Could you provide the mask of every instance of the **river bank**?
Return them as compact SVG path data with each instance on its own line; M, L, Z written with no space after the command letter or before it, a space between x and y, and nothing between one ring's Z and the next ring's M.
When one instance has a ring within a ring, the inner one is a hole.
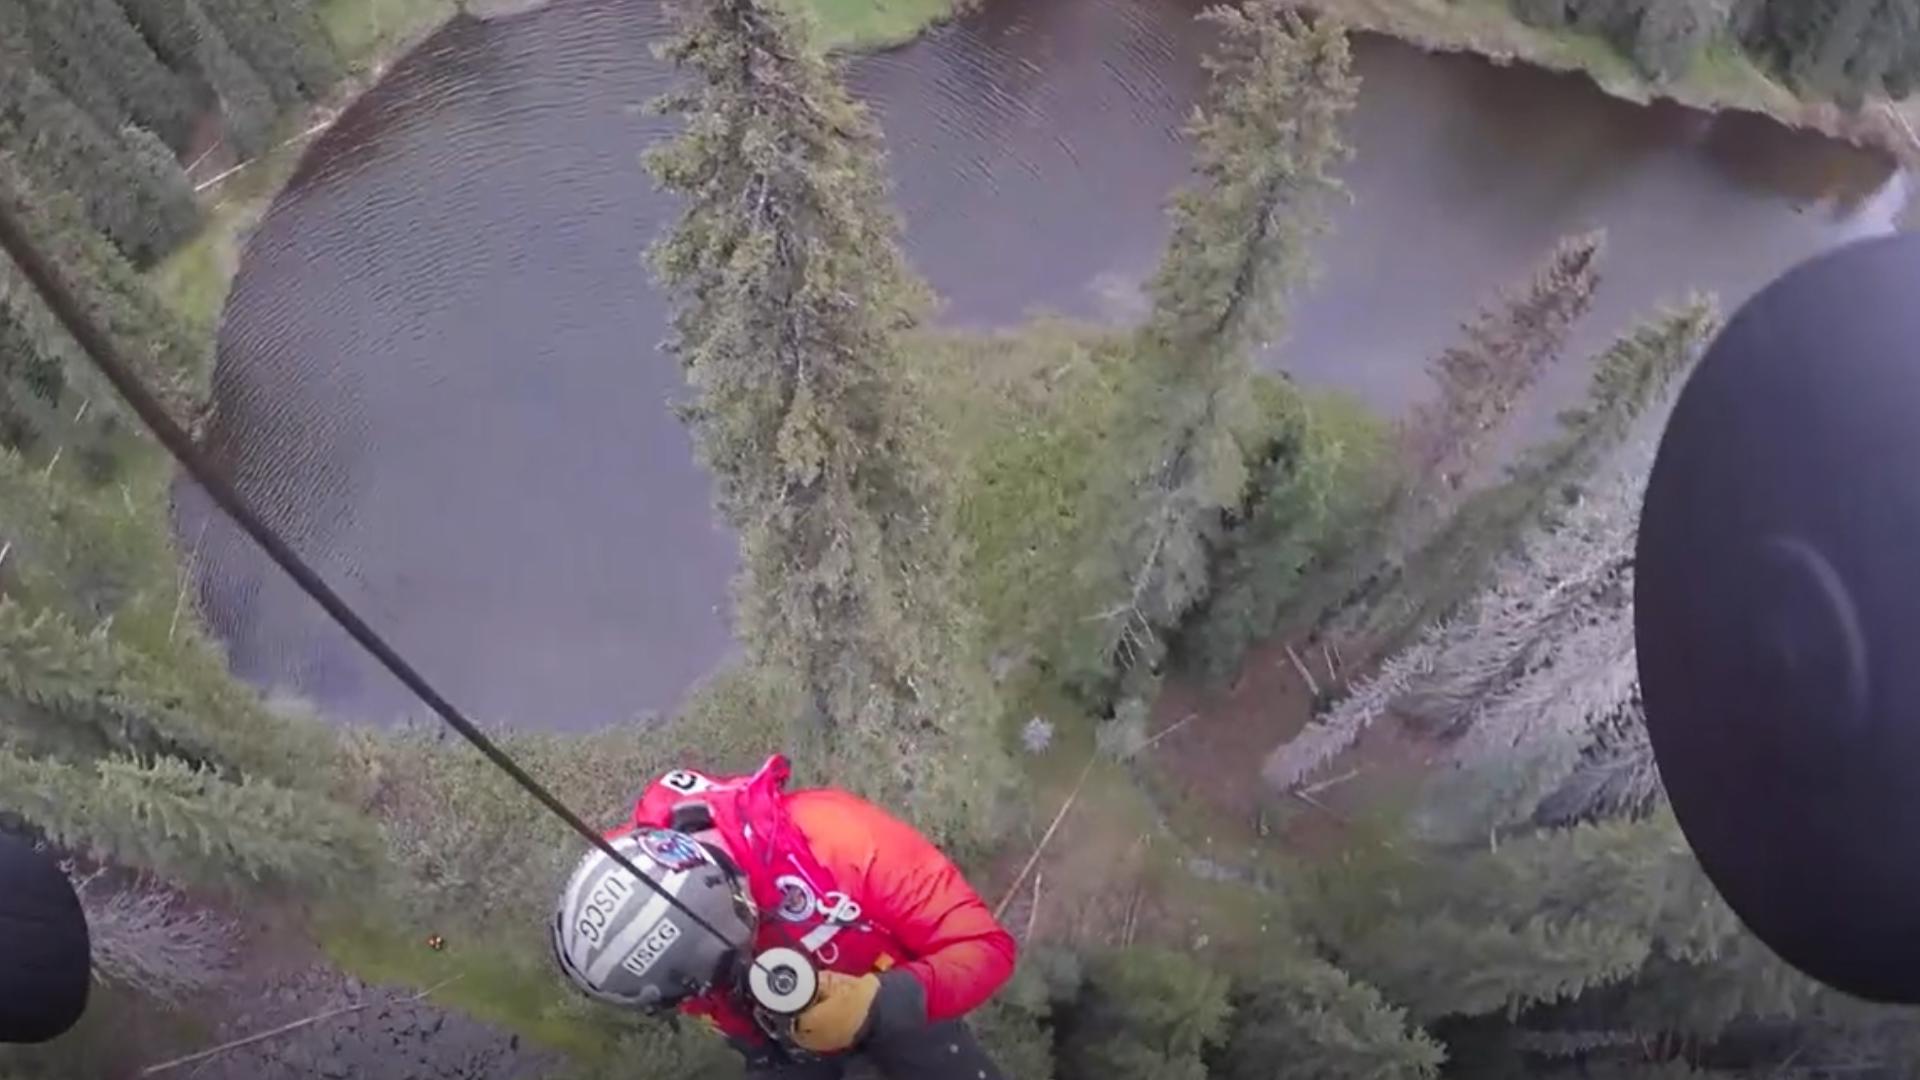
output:
M282 118L273 148L247 162L237 162L213 152L202 156L188 171L202 197L205 219L199 235L148 271L147 279L159 296L208 341L213 337L247 237L293 173L307 147L400 58L461 13L483 19L511 17L536 10L549 0L321 0L315 9L349 73L326 101ZM953 0L805 0L824 45L854 52L902 46L950 18L966 3Z
M1515 17L1507 0L1302 0L1308 6L1335 15L1354 28L1390 36L1429 51L1472 53L1501 64L1524 63L1549 70L1582 73L1608 94L1642 105L1661 99L1709 112L1734 110L1761 114L1794 128L1812 131L1890 153L1906 164L1920 163L1919 105L1879 100L1852 111L1829 102L1803 100L1729 41L1704 49L1681 78L1665 81L1650 80L1611 44L1596 34L1531 26ZM952 17L957 6L950 0L810 0L826 40L834 47L870 49L902 45Z
M392 62L420 43L461 10L457 0L322 0L315 9L348 73L324 101L281 117L271 148L244 163L210 150L189 166L188 175L201 199L204 219L199 235L145 272L147 280L157 295L210 347L247 238L291 176L308 146L331 126L341 113L380 79Z
M1583 73L1607 94L1640 104L1666 100L1707 112L1740 111L1760 114L1797 129L1812 131L1891 154L1904 164L1920 163L1920 138L1913 127L1920 108L1909 102L1870 101L1859 110L1848 110L1832 103L1803 100L1730 42L1717 43L1700 53L1682 77L1669 81L1651 81L1607 41L1595 34L1530 26L1514 16L1507 0L1306 0L1307 5L1335 15L1353 27L1392 36L1429 51L1473 53L1503 65L1519 62L1550 70Z
M1472 54L1502 65L1517 64L1584 75L1608 95L1639 104L1669 101L1705 112L1742 111L1886 153L1906 164L1920 163L1919 106L1880 101L1853 112L1829 103L1803 101L1730 43L1708 48L1680 80L1652 82L1615 48L1597 35L1529 26L1513 16L1505 0L1307 0L1357 28L1392 37L1429 52ZM273 150L227 174L226 163L209 157L194 173L204 188L208 218L200 236L150 271L149 278L163 298L209 338L215 328L246 237L292 173L306 147L399 58L465 9L480 12L479 17L506 17L543 6L547 0L511 4L498 9L452 0L325 0L316 9L351 73L328 102L282 121L282 139ZM830 47L857 52L891 49L914 41L968 5L950 0L806 0L819 34Z

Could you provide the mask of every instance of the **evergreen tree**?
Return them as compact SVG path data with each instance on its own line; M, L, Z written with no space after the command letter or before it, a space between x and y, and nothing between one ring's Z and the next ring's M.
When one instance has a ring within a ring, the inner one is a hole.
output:
M1801 93L1856 105L1870 95L1884 94L1897 99L1909 96L1920 73L1920 5L1911 0L1676 0L1511 0L1513 11L1524 21L1547 27L1566 27L1605 37L1650 78L1669 79L1682 75L1704 47L1722 36L1740 41L1756 59L1788 80Z
M1641 493L1651 461L1658 424L1641 421L1638 439L1627 440L1636 418L1666 399L1714 326L1710 304L1698 301L1624 335L1596 364L1585 406L1562 415L1560 436L1524 455L1505 485L1465 511L1476 534L1502 536L1529 529L1518 551L1497 560L1492 583L1455 618L1438 623L1275 756L1265 775L1283 786L1297 785L1389 713L1453 744L1419 824L1432 836L1484 836L1487 829L1528 819L1552 796L1551 817L1574 821L1596 810L1646 807L1657 784L1640 716L1631 624L1631 564ZM1618 458L1598 481L1587 481L1602 456ZM1455 576L1467 576L1473 566L1456 560L1444 564ZM1569 488L1584 484L1587 491L1555 510Z
M199 11L217 29L234 52L264 80L271 95L284 108L321 98L341 76L339 60L315 14L304 0L197 0Z
M0 543L7 551L0 604L0 734L31 751L83 762L105 753L174 755L195 763L217 763L233 775L274 780L289 786L326 792L339 778L336 740L323 726L266 708L254 692L235 682L188 612L182 618L179 570L166 528L166 474L144 481L158 489L135 496L131 483L93 489L27 464L15 453L0 451Z
M1315 886L1299 894L1299 916L1341 966L1321 974L1328 994L1370 1021L1326 1024L1305 1009L1339 1052L1356 1050L1346 1032L1376 1029L1378 1057L1333 1057L1363 1071L1323 1075L1396 1075L1364 1072L1369 1061L1394 1061L1393 1026L1380 1026L1398 1005L1445 1043L1449 1075L1482 1077L1577 1076L1649 1068L1721 1070L1743 1075L1772 1075L1785 1062L1806 1068L1808 1076L1877 1071L1911 1060L1920 1042L1920 1024L1910 1011L1864 1004L1823 988L1793 971L1744 930L1701 872L1669 812L1640 819L1538 831L1489 848L1455 852L1397 844L1369 859L1350 859L1322 867ZM1304 1018L1298 1005L1263 1031L1243 995L1235 1018L1253 1026L1250 1061L1291 1077L1321 1058L1298 1049L1283 1059L1282 1033ZM1356 977L1379 989L1384 1001L1346 989Z
M1655 0L1646 5L1632 27L1629 54L1642 71L1657 79L1670 80L1683 75L1706 46L1726 28L1724 5L1715 0Z
M942 478L935 474L913 378L902 362L902 337L925 308L927 293L905 264L886 202L876 131L781 4L757 0L697 0L685 8L668 56L697 77L694 87L665 99L663 107L687 116L686 132L648 159L661 185L687 199L684 217L655 251L656 270L680 298L673 345L697 397L687 411L702 457L718 480L720 508L742 538L739 633L757 658L797 673L813 715L806 734L839 780L904 810L942 839L981 838L1006 769L969 614L963 604Z
M1525 21L1546 27L1569 27L1605 37L1645 74L1656 79L1670 79L1682 75L1703 47L1727 29L1728 13L1722 0L1512 0L1513 10Z
M1463 327L1465 341L1447 349L1429 365L1439 391L1437 398L1417 408L1400 430L1411 485L1400 513L1407 523L1401 541L1402 551L1416 547L1458 507L1461 488L1467 484L1509 412L1551 363L1558 359L1573 325L1587 312L1599 283L1604 234L1597 232L1563 239L1524 287L1507 293Z
M18 815L63 848L153 872L173 881L219 884L277 881L314 885L340 883L371 865L373 838L362 819L329 800L259 780L232 781L164 756L149 762L110 756L82 766L47 758L23 756L0 740L0 810Z
M1920 70L1920 6L1909 0L1751 0L1739 17L1748 47L1805 93L1830 96L1851 104L1878 92L1904 98Z
M151 534L151 510L125 497L117 484L103 489L74 482L68 469L53 477L42 461L32 461L13 451L0 451L0 543L9 546L9 561L5 563L5 599L36 611L49 611L89 626L110 618L122 629L146 631L155 625L163 632L175 599L173 553L166 533Z
M47 469L62 465L97 484L116 478L136 439L100 377L89 368L73 368L70 354L76 350L34 292L13 271L12 264L0 259L0 445Z
M0 703L13 738L25 745L39 745L70 758L90 758L109 752L147 756L161 752L196 762L219 762L244 775L272 778L297 786L312 779L311 772L325 764L325 754L301 737L292 722L262 709L238 686L226 693L208 691L176 657L161 662L100 631L83 632L67 619L47 611L29 612L13 601L0 601ZM36 553L21 551L24 560Z
M8 305L0 302L0 445L21 452L32 452L59 424L59 406L65 397L66 385L59 361L39 349L30 330Z
M120 660L108 638L80 634L69 622L47 612L29 616L16 602L0 601L0 643L4 643L4 658L0 660L0 698L14 742L31 746L35 743L92 758L108 752L132 754L157 750L158 735L138 710L119 700Z
M1659 958L1649 963L1636 979L1563 1010L1545 1012L1533 1019L1532 1028L1548 1031L1563 1030L1575 1024L1644 1033L1655 1033L1711 1043L1743 1023L1799 1020L1812 1014L1829 992L1788 966L1756 938L1742 930L1732 933L1719 950L1689 959Z
M1153 947L1138 947L1101 954L1089 961L1084 991L1075 1009L1062 1046L1060 1075L1065 1080L1207 1080L1204 1055L1223 1040L1231 1014L1226 977L1187 954Z
M161 61L115 0L8 0L24 17L34 63L66 96L87 110L104 130L115 131L133 124L151 131L173 148L184 149L191 134L195 111L191 86Z
M112 338L124 356L183 424L191 424L211 373L211 344L196 339L151 291L124 255L92 230L84 204L58 187L32 181L26 164L4 147L0 147L0 195L42 254L58 269L85 312ZM0 258L0 298L17 319L28 325L32 347L39 355L60 362L64 383L90 400L89 413L119 415L117 398L92 372L92 368L10 262Z
M1241 9L1212 7L1201 16L1221 28L1221 43L1206 63L1212 79L1208 99L1187 128L1195 146L1194 184L1174 197L1170 247L1151 287L1154 312L1135 347L1149 374L1138 428L1147 434L1138 467L1126 476L1131 491L1114 493L1116 505L1132 505L1112 559L1118 575L1116 604L1103 615L1103 659L1127 666L1157 659L1159 633L1174 625L1206 591L1209 543L1218 533L1222 512L1239 506L1249 478L1240 438L1252 422L1250 350L1282 333L1284 298L1309 275L1311 242L1324 230L1323 206L1344 189L1332 173L1351 156L1340 128L1358 93L1345 30L1328 18L1310 19L1276 0L1257 0Z
M1660 312L1625 333L1595 360L1584 403L1561 414L1557 438L1525 452L1509 474L1537 499L1549 498L1555 490L1588 474L1621 446L1642 416L1660 402L1669 398L1679 379L1696 362L1707 342L1717 333L1720 323L1714 299L1695 295L1670 310Z
M1586 405L1561 416L1558 437L1528 451L1509 469L1505 481L1469 495L1437 528L1397 569L1381 578L1386 582L1367 615L1371 633L1395 641L1407 631L1449 615L1487 581L1494 563L1534 524L1549 520L1555 503L1563 501L1619 443L1629 425L1677 372L1686 370L1719 325L1711 300L1695 298L1674 311L1659 315L1618 340L1597 362Z
M1005 1075L1023 1080L1052 1080L1055 1074L1052 1025L1057 1001L1071 1002L1083 988L1076 958L1042 946L1037 950L1028 942L1014 976L986 1004L967 1017L969 1026Z
M1586 312L1598 283L1603 234L1594 233L1562 240L1525 286L1508 292L1464 327L1466 342L1449 348L1430 364L1440 392L1398 426L1403 485L1388 499L1376 544L1363 545L1348 557L1351 565L1333 576L1355 582L1354 591L1342 598L1337 630L1374 646L1402 646L1410 635L1449 613L1483 583L1488 567L1535 515L1538 490L1518 480L1473 490L1473 483L1508 414L1560 353L1575 321Z
M1686 963L1656 957L1631 981L1597 991L1567 1005L1537 1010L1497 1032L1538 1071L1552 1061L1575 1060L1588 1071L1609 1075L1657 1066L1698 1069L1713 1075L1770 1076L1908 1076L1920 1046L1920 1026L1911 1009L1868 1004L1825 988L1793 970L1750 934L1738 932L1713 956Z
M85 47L85 41L61 40L61 36L74 38L73 28L60 19L48 17L59 11L41 0L12 0L0 4L0 49L14 54L12 62L37 69L66 100L79 107L98 127L110 131L118 130L126 115L107 73L99 69L96 56Z
M223 115L226 140L241 158L251 157L267 147L269 133L278 112L274 98L266 82L235 52L217 26L201 11L198 0L120 0L129 18L173 70L193 76L217 98Z
M1199 17L1216 25L1222 41L1203 63L1210 76L1209 95L1186 129L1194 145L1194 183L1174 195L1170 249L1149 288L1155 302L1144 343L1171 364L1203 370L1237 357L1283 333L1285 294L1311 277L1309 247L1325 230L1326 202L1346 192L1333 172L1352 157L1341 127L1359 92L1345 28L1333 20L1308 18L1292 7L1263 0L1240 9L1212 6Z
M170 473L151 467L153 450L124 425L114 398L11 263L0 262L0 331L7 391L19 386L58 401L36 448L0 450L0 752L0 809L24 819L64 845L192 883L265 879L313 882L366 867L370 843L361 817L335 798L350 791L332 734L270 711L252 691L236 684L192 615L168 527ZM193 395L204 356L146 290L124 258L88 227L71 199L35 188L7 151L0 151L0 193L45 255L72 285L80 302L178 407ZM85 470L60 463L78 458L99 463Z
M1249 987L1240 988L1233 997L1233 1018L1226 1045L1210 1075L1219 1080L1413 1080L1436 1075L1446 1053L1427 1033L1407 1025L1404 1011L1387 1004L1376 989L1357 982L1338 968L1308 955L1289 959Z
M1256 390L1277 434L1255 464L1248 505L1229 520L1227 532L1214 553L1213 584L1203 608L1181 634L1180 647L1184 657L1218 679L1239 671L1248 647L1282 630L1282 622L1297 605L1311 611L1311 599L1300 595L1310 573L1338 581L1336 569L1356 551L1371 548L1377 523L1396 485L1388 429L1358 403L1332 397L1309 398L1266 380L1256 380Z
M1421 826L1434 837L1464 838L1531 817L1543 797L1573 774L1583 748L1622 725L1645 731L1639 708L1631 607L1633 545L1646 471L1637 461L1625 474L1600 483L1558 525L1535 535L1520 553L1503 561L1493 585L1449 626L1432 674L1394 704L1411 722L1454 739Z
M45 191L73 193L92 225L110 238L128 258L141 265L152 262L182 242L198 224L198 212L190 185L172 157L116 130L103 128L65 97L7 41L0 41L0 147L18 154L18 162Z
M1571 1000L1597 987L1623 983L1639 974L1651 957L1693 963L1716 956L1737 931L1737 923L1694 862L1669 815L1649 819L1543 832L1462 858L1411 865L1386 888L1361 897L1342 892L1319 917L1344 969L1374 985L1417 1020L1517 1012L1531 1006Z
M0 443L49 468L56 456L96 483L114 479L137 450L137 439L118 400L12 263L0 257ZM11 157L0 150L0 199L10 203L45 254L56 262L95 317L112 328L155 385L185 413L186 373L204 350L189 343L117 251L89 227L72 201L63 195L44 195L30 187Z

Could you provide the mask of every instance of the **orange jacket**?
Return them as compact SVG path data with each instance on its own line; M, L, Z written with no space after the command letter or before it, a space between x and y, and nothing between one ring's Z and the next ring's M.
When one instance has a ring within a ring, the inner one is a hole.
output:
M752 840L729 834L729 845L737 848L761 842L758 850L732 852L763 912L758 946L793 945L820 921L792 915L788 903L811 906L840 893L859 906L859 926L851 926L814 959L823 967L855 975L898 966L922 984L929 1022L959 1017L986 1001L1013 973L1017 945L949 859L915 829L853 794L828 788L786 793L787 761L777 755L751 777L711 777L684 769L669 774L649 787L618 834L640 826L665 827L673 823L675 810L692 802L707 805L724 835L744 824ZM750 1036L758 1030L725 994L715 993L683 1005L685 1012L711 1016L728 1034ZM796 879L814 879L810 886L796 885Z

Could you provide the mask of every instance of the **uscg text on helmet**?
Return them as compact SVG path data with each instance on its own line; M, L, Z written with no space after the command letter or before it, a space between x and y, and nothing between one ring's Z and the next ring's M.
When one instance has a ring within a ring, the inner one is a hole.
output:
M576 924L576 932L595 946L600 944L603 931L613 917L633 894L633 888L623 874L612 874L597 885L589 896Z

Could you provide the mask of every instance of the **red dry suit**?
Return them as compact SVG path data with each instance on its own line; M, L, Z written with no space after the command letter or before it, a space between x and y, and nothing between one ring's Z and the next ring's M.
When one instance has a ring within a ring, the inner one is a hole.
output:
M1013 974L1017 945L946 856L912 827L852 794L827 788L786 793L790 767L785 757L775 755L751 776L713 777L690 770L674 770L647 787L627 823L607 835L611 839L640 827L671 827L677 808L704 807L746 878L751 897L762 914L756 948L804 946L820 968L855 975L898 968L912 974L924 988L928 1022L957 1018L983 1003ZM757 1041L762 1037L753 1021L723 989L683 1002L682 1012L710 1018L727 1035Z

